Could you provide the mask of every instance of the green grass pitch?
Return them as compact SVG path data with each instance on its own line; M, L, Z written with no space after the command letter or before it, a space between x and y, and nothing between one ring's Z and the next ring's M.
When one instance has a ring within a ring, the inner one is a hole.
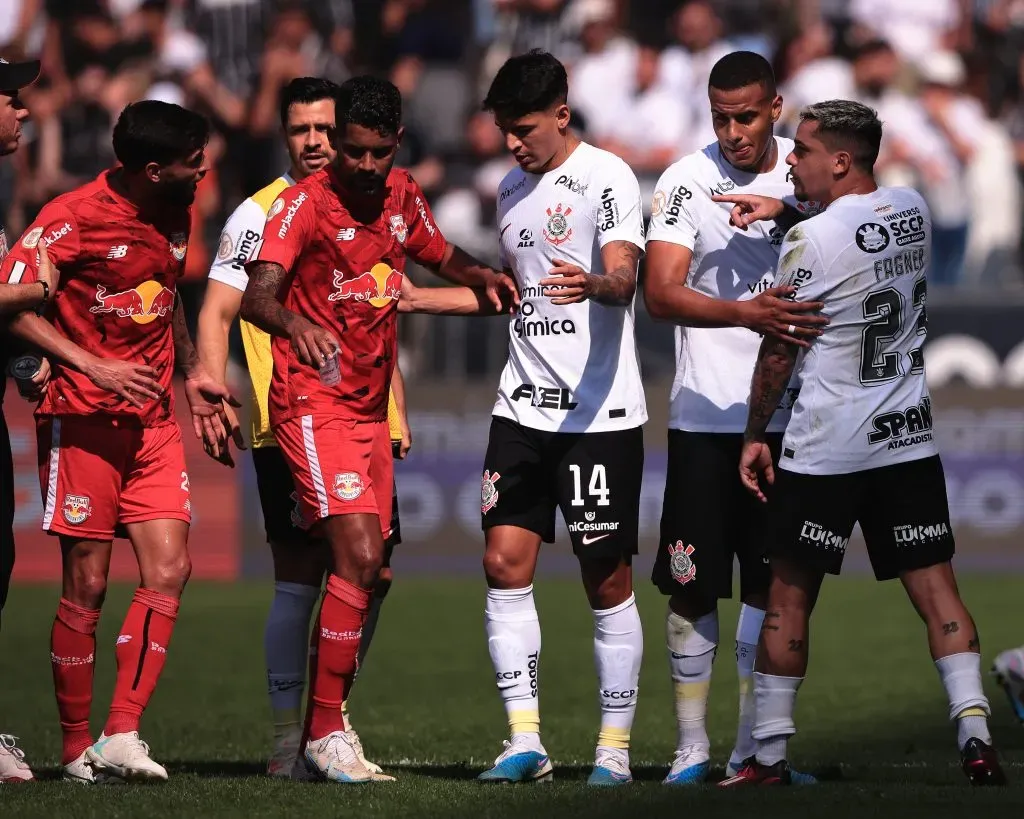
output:
M711 786L676 791L660 786L674 749L675 725L663 635L664 601L644 582L637 582L647 644L632 751L635 785L609 792L585 787L598 721L590 613L579 584L565 579L537 582L537 596L543 631L541 702L544 739L556 767L552 786L479 786L471 779L498 754L505 734L504 714L493 684L482 625L483 590L478 579L402 578L399 559L396 583L383 611L380 629L351 701L354 720L370 756L399 778L397 783L347 787L272 781L261 775L270 735L262 658L262 625L271 594L271 583L226 585L195 584L188 588L160 686L143 723L143 736L172 775L165 785L89 788L55 781L60 738L48 664L48 637L58 592L52 587L15 587L0 635L0 731L17 734L43 780L33 785L0 787L0 816L135 817L175 816L516 817L578 816L767 817L969 817L1019 815L1024 804L1024 734L996 686L987 684L994 711L992 726L1012 783L1005 790L972 790L956 765L954 728L947 722L945 698L927 651L923 629L898 586L857 579L828 580L812 627L810 675L800 694L793 763L828 778L817 788L720 792ZM961 586L981 629L986 669L997 651L1024 641L1020 578L970 577ZM736 604L723 605L723 639L711 695L710 728L719 776L731 746L736 714L736 673L731 651ZM110 590L101 627L93 727L99 732L113 685L113 643L132 590L119 586Z

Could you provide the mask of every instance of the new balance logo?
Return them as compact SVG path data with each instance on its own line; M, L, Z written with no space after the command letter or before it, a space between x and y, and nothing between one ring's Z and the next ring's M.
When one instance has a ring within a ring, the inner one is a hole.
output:
M336 239L338 241L352 241L355 237L355 228L342 228L338 233Z
M107 255L107 259L117 259L124 258L127 253L127 245L115 245L110 248Z

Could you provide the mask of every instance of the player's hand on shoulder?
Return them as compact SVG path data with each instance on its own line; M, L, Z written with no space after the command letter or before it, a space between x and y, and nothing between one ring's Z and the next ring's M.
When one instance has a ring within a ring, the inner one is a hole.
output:
M52 373L50 364L47 358L43 357L39 368L35 375L28 381L14 379L20 395L27 400L33 402L38 402L45 395Z
M744 444L739 465L739 474L741 482L748 491L762 502L766 503L767 499L761 487L760 478L763 474L766 483L770 485L774 483L774 469L770 449L764 441L754 440L746 440Z
M340 344L333 334L305 319L301 318L293 325L290 337L291 346L299 361L318 370L340 349Z
M829 320L826 316L816 315L825 305L821 302L811 301L803 302L792 300L797 288L790 286L768 288L753 299L737 302L741 315L741 325L762 335L772 335L784 341L803 347L808 347L813 339L821 335Z
M143 408L148 401L159 399L163 393L163 388L158 379L160 374L151 366L118 359L96 358L82 369L87 378L99 388L115 393L137 408Z
M730 215L730 222L733 226L746 231L748 226L757 221L775 221L784 213L784 204L781 200L761 195L747 194L711 195L712 201L720 203L729 203L733 204Z
M541 280L539 284L544 288L551 288L549 294L552 304L561 305L582 302L590 298L593 292L593 284L589 274L576 265L559 259L553 259L548 278Z
M60 273L50 259L45 247L45 242L40 241L38 245L38 251L40 259L37 277L39 281L45 282L48 288L48 298L52 301L56 294L60 279Z

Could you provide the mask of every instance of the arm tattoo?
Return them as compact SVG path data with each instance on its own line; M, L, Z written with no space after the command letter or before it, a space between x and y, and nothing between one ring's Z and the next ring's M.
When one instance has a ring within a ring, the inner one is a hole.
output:
M769 620L776 620L780 619L780 613L776 611L769 611L765 613L762 626L762 630L780 631L779 626L774 623L770 623Z
M955 621L951 621L953 622L945 623L942 627L944 636L948 636L957 633L959 630L959 624Z
M803 650L804 644L804 640L790 639L788 642L788 650L792 652L799 652Z
M762 342L752 379L745 436L746 440L761 440L770 421L789 382L796 360L798 350L796 346L771 336L766 336Z
M969 650L974 651L980 651L981 647L980 636L976 633L974 637L969 641L968 646Z
M264 331L276 336L289 337L292 329L300 317L292 311L285 308L276 296L280 287L287 274L281 265L271 262L256 262L247 266L248 282L242 301L240 314L242 318Z
M638 264L641 250L631 242L623 241L616 241L607 245L615 255L614 266L602 275L588 274L592 288L591 298L600 303L613 306L624 306L629 304L636 291Z
M187 377L193 373L199 365L199 357L189 333L185 317L184 309L180 293L176 293L174 310L172 316L172 332L176 364Z

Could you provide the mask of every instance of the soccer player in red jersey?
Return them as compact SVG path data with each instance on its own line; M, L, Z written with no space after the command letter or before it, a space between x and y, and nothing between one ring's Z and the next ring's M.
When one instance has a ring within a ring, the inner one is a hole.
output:
M422 190L406 171L391 168L402 136L400 92L390 83L368 77L355 77L340 87L335 110L337 159L328 168L283 191L270 208L259 256L245 266L249 278L242 304L242 317L273 335L274 372L270 389L270 423L294 479L303 518L329 543L334 560L314 633L316 652L312 666L305 757L310 770L335 783L366 782L371 778L344 730L341 708L356 669L360 636L382 561L391 512L392 459L386 415L388 391L397 353L396 322L406 256L456 283L476 287L481 304L491 301L493 312L516 298L512 280L484 266L447 242L434 222Z
M37 411L40 476L45 505L43 528L60 539L63 561L63 590L51 636L51 660L62 731L64 778L90 783L109 776L124 779L167 779L167 771L152 759L138 732L140 719L160 677L190 565L186 542L192 509L181 437L174 415L172 375L176 363L185 373L185 387L197 436L205 429L226 438L222 399L234 399L202 370L187 329L175 282L183 274L189 236L189 209L204 172L209 126L203 117L174 105L148 100L126 107L113 130L113 146L120 166L46 205L0 266L0 282L30 281L37 277L42 247L62 273L59 288L44 318L23 312L10 326L25 341L61 339L91 355L146 362L157 378L156 391L140 384L131 401L97 386L82 373L57 363ZM89 725L97 625L104 596L114 534L128 535L138 560L141 579L116 642L117 678L108 721L94 745Z

